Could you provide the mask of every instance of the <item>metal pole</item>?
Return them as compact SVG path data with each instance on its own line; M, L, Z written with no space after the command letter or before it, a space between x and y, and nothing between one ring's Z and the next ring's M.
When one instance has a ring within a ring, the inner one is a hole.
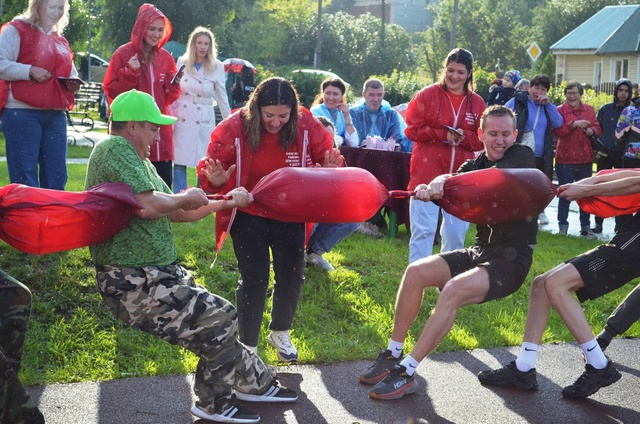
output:
M380 32L381 40L381 46L384 50L385 36L385 29L386 13L386 9L385 0L381 0L381 34Z
M92 0L89 0L88 5L88 35L87 68L87 79L88 79L87 83L92 83L91 68L91 45L92 31L91 27L92 15Z
M322 24L322 0L318 0L318 7L317 30L317 45L314 54L314 69L321 69L321 55L323 35Z

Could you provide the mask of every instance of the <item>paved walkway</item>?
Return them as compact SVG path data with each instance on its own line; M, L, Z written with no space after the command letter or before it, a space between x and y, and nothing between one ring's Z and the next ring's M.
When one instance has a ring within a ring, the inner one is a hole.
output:
M518 351L516 347L466 351L432 355L420 365L417 372L419 387L416 393L395 401L375 401L368 397L369 387L358 383L358 375L370 363L362 361L320 365L288 366L278 368L281 381L298 392L300 400L291 404L256 404L246 405L261 415L263 424L293 424L464 423L559 423L568 424L607 423L640 423L640 339L615 339L607 352L623 375L620 381L583 400L565 400L561 395L562 387L573 383L583 370L583 363L579 347L573 344L544 345L537 364L539 389L535 391L520 391L512 389L483 387L475 376L480 370L497 367L516 358ZM174 424L207 423L192 416L189 411L194 401L192 387L193 375L164 377L128 378L97 383L60 384L28 388L50 424Z

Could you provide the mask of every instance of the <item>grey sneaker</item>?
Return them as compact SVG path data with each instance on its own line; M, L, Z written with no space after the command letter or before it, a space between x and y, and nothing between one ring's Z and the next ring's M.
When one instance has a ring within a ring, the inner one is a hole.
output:
M258 423L260 419L259 415L251 411L236 403L226 410L219 413L215 413L211 414L196 406L191 407L191 413L195 416L202 419L212 421L223 423Z
M376 384L385 378L393 367L394 366L400 363L403 358L402 352L400 352L400 357L396 358L394 357L389 349L387 349L380 352L375 362L364 371L361 374L359 378L361 383L368 384Z
M285 362L292 362L298 360L298 351L293 345L291 341L289 331L288 330L284 331L271 331L267 339L267 341L270 345L276 349L279 360Z
M580 234L583 237L587 239L593 240L598 238L598 237L595 233L590 230L584 230L586 231L581 231Z
M621 378L621 374L615 367L612 361L609 361L606 368L600 370L596 369L590 364L585 364L585 370L581 376L577 379L575 383L564 388L562 392L562 396L569 398L585 398L597 392L600 388L609 386L617 381Z
M305 252L304 256L307 263L315 266L324 270L330 271L334 271L335 269L323 256L314 252L310 253Z
M482 384L496 386L509 386L526 390L534 390L538 388L537 377L535 368L525 372L518 370L514 361L497 370L490 370L482 371L478 374L478 378Z
M406 394L414 393L417 389L418 385L413 376L408 375L404 366L398 364L393 367L389 373L384 379L374 386L369 396L374 399L385 400L389 400L398 399L402 397Z

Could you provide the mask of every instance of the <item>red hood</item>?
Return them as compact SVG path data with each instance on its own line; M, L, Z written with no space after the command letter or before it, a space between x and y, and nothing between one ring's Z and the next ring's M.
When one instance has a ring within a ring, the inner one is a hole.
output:
M131 33L131 42L137 51L142 51L142 47L145 33L153 21L159 18L164 19L164 32L156 48L159 49L163 47L169 40L172 34L172 25L168 19L158 8L151 4L145 3L140 6L134 26Z

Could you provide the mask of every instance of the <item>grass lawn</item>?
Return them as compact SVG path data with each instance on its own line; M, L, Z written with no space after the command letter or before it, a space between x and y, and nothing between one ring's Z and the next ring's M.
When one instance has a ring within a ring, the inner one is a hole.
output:
M23 254L0 241L0 268L26 284L33 291L34 303L20 377L27 385L112 379L124 377L191 373L198 359L190 353L125 326L115 319L104 305L95 287L95 274L87 248L41 256ZM356 233L339 244L327 257L338 270L328 273L311 267L305 270L306 281L293 327L292 337L300 352L300 363L315 363L374 358L386 344L391 331L395 295L408 258L408 234L402 226L396 239L371 239ZM507 299L461 308L453 329L438 348L438 352L521 344L531 278L567 259L596 246L599 242L540 232L532 269L523 288ZM180 262L192 271L198 282L235 303L235 291L238 275L230 239L225 244L215 265L210 267L214 257L213 216L199 222L174 225ZM587 317L596 332L600 330L610 312L633 287L632 283L614 293L584 306ZM411 348L437 298L437 290L425 291L423 309L409 335L406 347ZM544 335L544 343L574 341L556 313L552 312L550 323ZM86 166L69 164L70 179L67 189L82 191ZM264 318L259 348L261 357L269 363L277 363L275 351L265 343L269 313ZM0 185L8 184L6 163L0 163ZM640 335L640 324L636 323L626 335L636 337ZM474 227L467 236L467 244L473 243Z

